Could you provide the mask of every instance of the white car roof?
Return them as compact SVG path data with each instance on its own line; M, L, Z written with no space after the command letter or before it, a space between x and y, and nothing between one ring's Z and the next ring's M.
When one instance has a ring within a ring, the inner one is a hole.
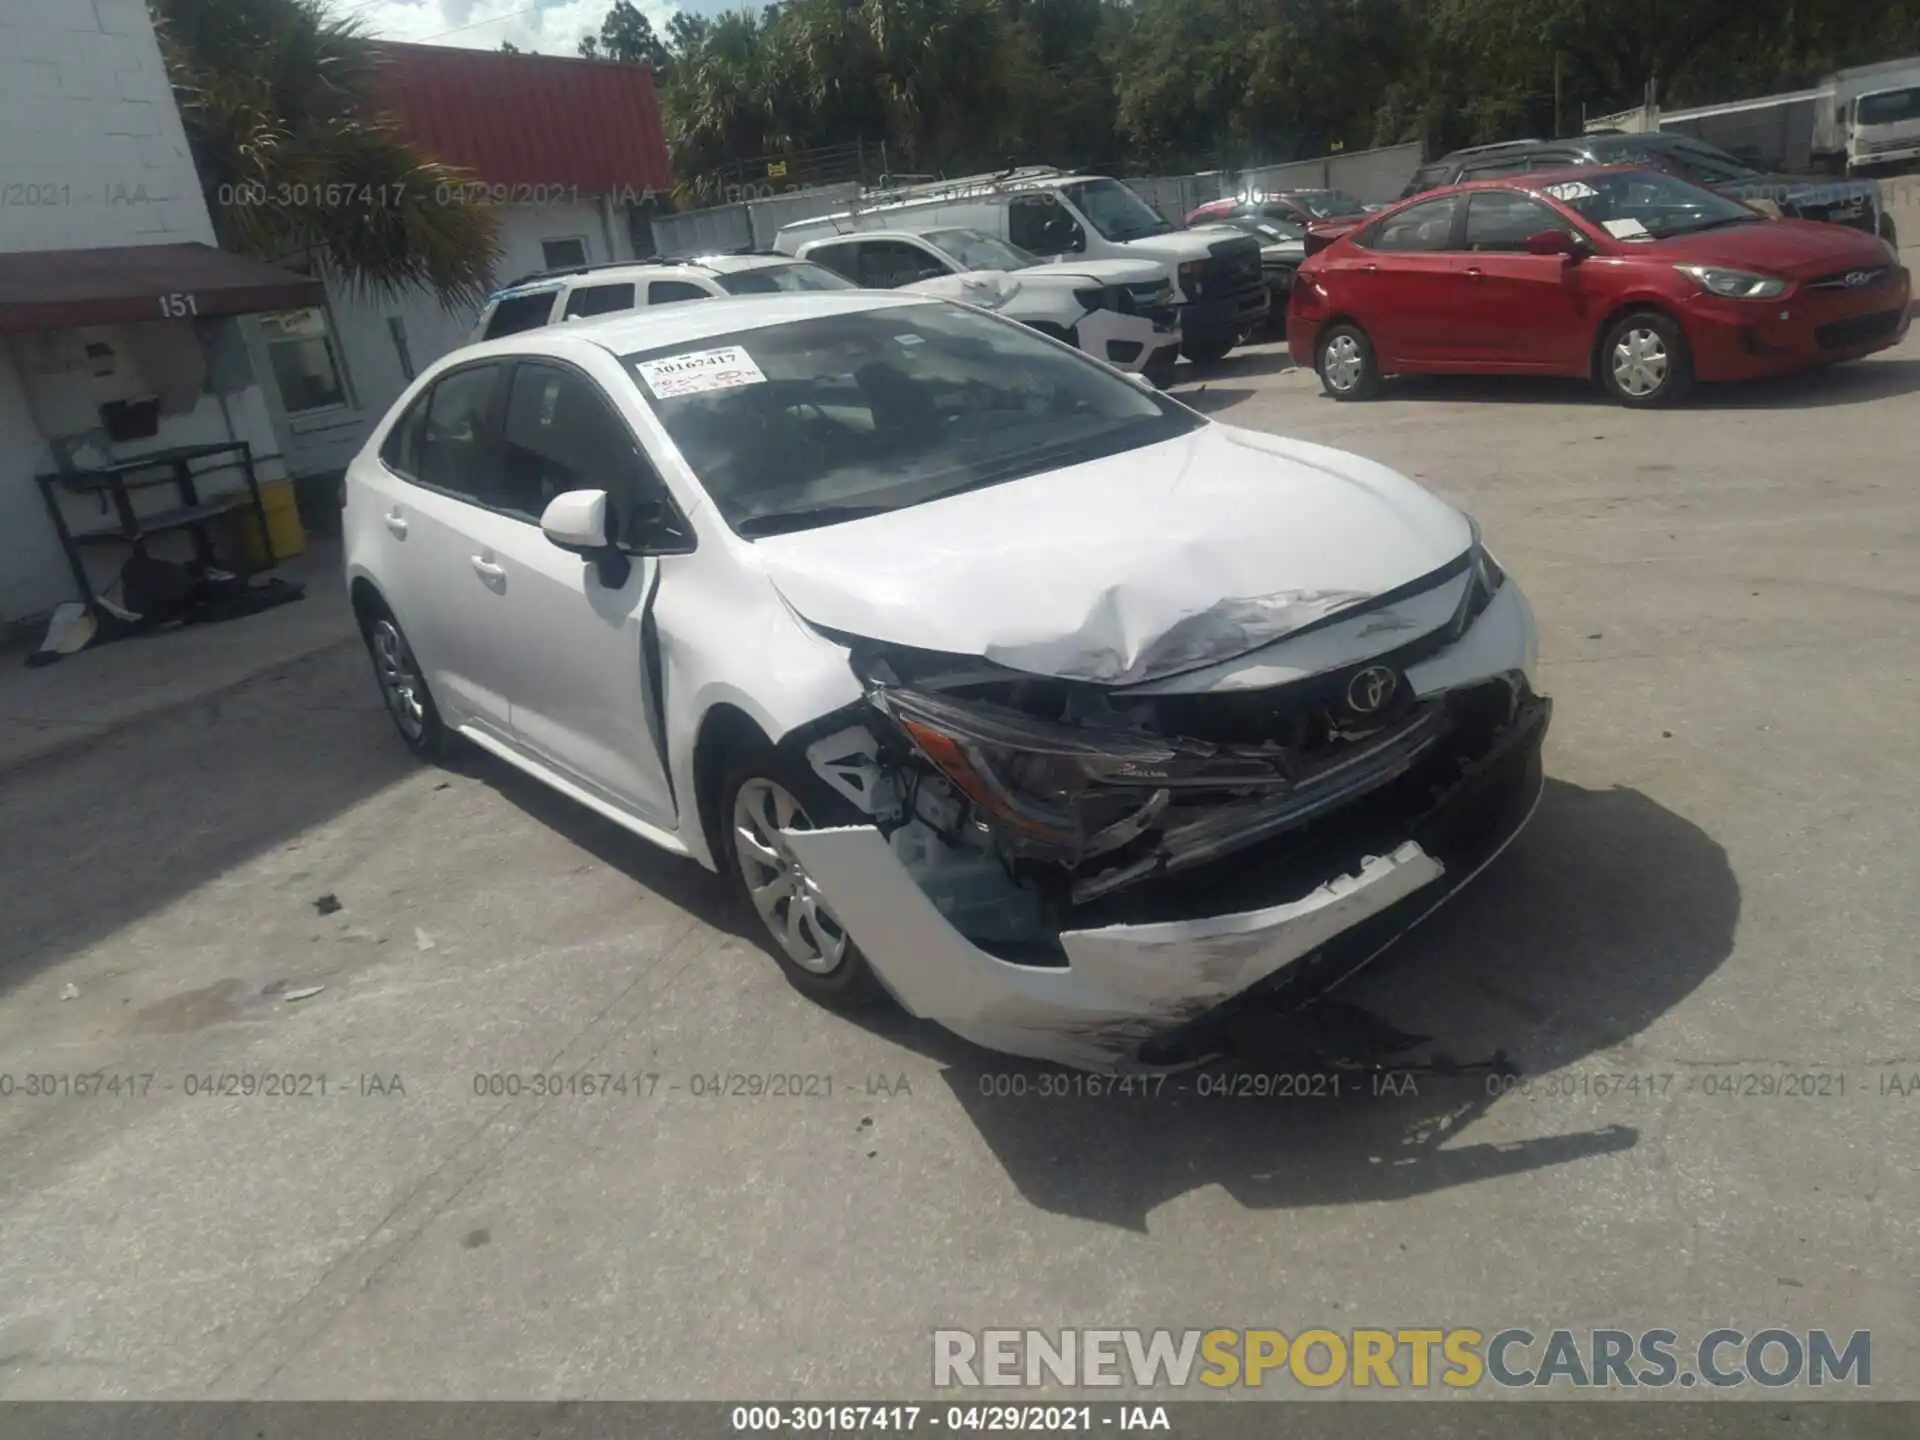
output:
M540 353L560 355L585 342L619 356L694 343L704 339L825 316L945 302L921 294L848 290L833 290L728 298L626 311L537 328L464 347L452 353L466 361L497 355Z

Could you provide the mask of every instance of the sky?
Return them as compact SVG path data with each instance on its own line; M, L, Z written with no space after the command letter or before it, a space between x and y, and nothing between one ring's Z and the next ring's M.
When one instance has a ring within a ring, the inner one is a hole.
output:
M507 40L523 50L536 50L544 54L575 54L579 38L596 32L612 0L466 0L327 0L327 8L335 15L360 20L368 33L378 38L493 50ZM635 0L657 30L663 33L667 19L678 9L711 14L728 7L727 0Z

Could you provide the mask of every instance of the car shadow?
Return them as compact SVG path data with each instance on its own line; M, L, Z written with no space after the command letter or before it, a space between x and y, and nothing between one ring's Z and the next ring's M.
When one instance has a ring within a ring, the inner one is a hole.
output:
M1867 403L1920 391L1920 358L1892 357L1868 358L1790 375L1734 384L1704 385L1695 391L1690 403L1699 409L1780 409L1817 408Z
M1109 1086L1054 1066L997 1056L896 1011L874 1012L864 1024L942 1064L942 1078L1022 1195L1039 1209L1144 1232L1153 1209L1194 1189L1218 1185L1248 1209L1341 1205L1402 1198L1621 1152L1639 1143L1641 1128L1685 1082L1679 1065L1656 1057L1635 1038L1696 989L1732 952L1741 892L1723 848L1696 826L1632 789L1592 790L1552 780L1529 830L1487 873L1360 975L1303 1011L1241 1017L1216 1062L1153 1082ZM1594 1100L1550 1097L1549 1088L1591 1086L1603 1075L1608 1123L1568 1129L1567 1114L1589 1115ZM1474 1129L1509 1090L1493 1134L1476 1139Z
M1217 361L1201 364L1186 362L1176 372L1175 386L1218 380L1247 378L1280 373L1296 368L1284 339L1274 341L1257 340Z
M1901 357L1870 357L1763 379L1698 385L1677 410L1768 410L1818 408L1867 403L1920 391L1920 359ZM1399 375L1386 380L1378 394L1380 400L1474 403L1587 405L1611 409L1622 408L1587 381L1567 377L1479 375Z
M462 746L441 762L442 767L484 785L536 821L710 927L758 945L758 931L734 900L723 878L693 860L667 852L501 760L470 746Z
M1174 393L1172 397L1191 408L1204 414L1215 414L1229 409L1252 397L1255 393L1252 389L1216 386L1206 382L1194 389L1183 393Z

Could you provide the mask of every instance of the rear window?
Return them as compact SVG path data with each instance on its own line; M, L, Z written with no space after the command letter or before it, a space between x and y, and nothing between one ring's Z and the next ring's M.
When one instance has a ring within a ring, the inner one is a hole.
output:
M1920 87L1866 95L1859 99L1857 111L1857 123L1864 125L1875 125L1896 123L1920 119Z
M547 290L538 292L504 297L497 304L484 333L484 338L493 339L539 328L547 324L552 312L556 290Z
M620 312L635 308L635 285L629 283L576 286L570 294L564 312L566 318L582 318Z
M814 263L800 261L791 264L761 267L717 276L718 283L728 294L741 295L838 290L856 288L850 281Z

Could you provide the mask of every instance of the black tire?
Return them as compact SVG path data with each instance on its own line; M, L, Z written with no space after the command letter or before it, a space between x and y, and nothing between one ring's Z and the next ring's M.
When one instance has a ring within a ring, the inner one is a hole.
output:
M1172 347L1163 347L1143 368L1142 375L1158 389L1165 390L1174 383L1177 361L1177 351Z
M410 750L425 760L439 760L448 755L454 736L443 721L403 631L387 606L375 603L363 616L362 631L379 689L397 733Z
M1229 337L1222 339L1213 339L1203 342L1182 340L1181 353L1187 360L1197 365L1216 363L1225 358L1238 342L1238 337Z
M1879 218L1878 229L1879 237L1897 251L1899 247L1897 226L1891 215L1883 213Z
M813 775L763 743L735 750L722 765L716 815L717 861L757 940L776 962L791 985L816 1002L837 1010L858 1010L876 1003L886 994L864 956L815 893L812 912L802 910L798 925L800 948L814 950L816 960L834 960L829 970L801 962L775 929L793 914L794 895L774 899L770 916L756 900L743 859L743 822L738 816L743 794L750 794L746 805L768 820L777 819L777 811L757 805L750 787L774 786L796 802L798 814L806 828L859 822L865 817ZM763 882L775 879L781 867L806 878L788 856L777 865L755 862L755 873ZM842 942L837 958L827 953L836 935Z
M1694 383L1690 351L1683 329L1671 316L1656 310L1641 310L1624 315L1607 330L1599 349L1596 366L1601 387L1615 401L1630 408L1659 408L1679 404L1690 392ZM1658 383L1651 388L1640 388L1658 375Z
M1315 367L1326 393L1337 401L1347 402L1371 399L1378 391L1380 377L1374 351L1369 338L1359 326L1348 322L1341 322L1327 328L1318 338L1315 348Z

